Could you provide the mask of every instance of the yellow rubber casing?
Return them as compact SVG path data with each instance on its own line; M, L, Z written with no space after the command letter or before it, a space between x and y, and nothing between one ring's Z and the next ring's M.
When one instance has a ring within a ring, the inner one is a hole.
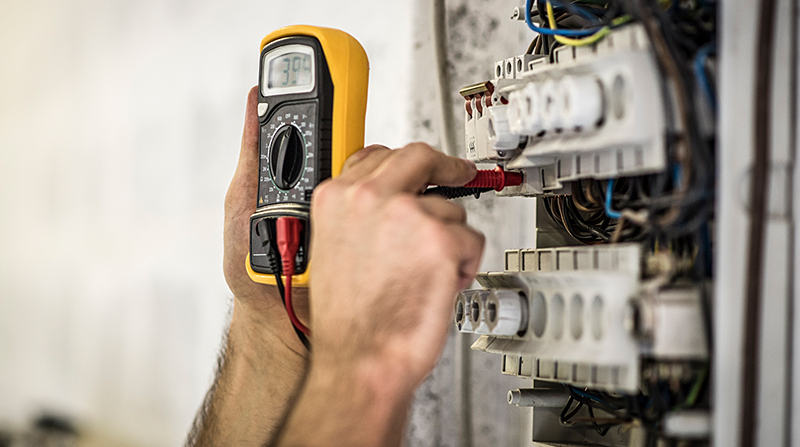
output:
M277 29L263 38L260 45L259 53L270 43L278 39L294 36L308 36L316 38L320 43L328 68L333 86L333 100L331 156L331 177L336 177L341 173L345 160L354 153L363 148L364 144L366 106L369 74L369 62L365 51L357 40L345 32L336 29L304 25L295 25ZM264 284L277 285L274 275L258 273L252 269L249 252L246 261L247 273L253 281ZM293 287L307 287L311 265L310 260L304 274L293 276Z

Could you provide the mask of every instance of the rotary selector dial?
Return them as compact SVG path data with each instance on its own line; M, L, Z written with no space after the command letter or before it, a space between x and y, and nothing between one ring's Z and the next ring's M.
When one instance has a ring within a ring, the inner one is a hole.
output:
M299 128L294 125L288 124L280 127L275 133L272 139L270 150L270 175L275 186L280 189L286 191L290 190L300 179L305 163L305 142L302 134Z
M329 166L330 154L320 144L316 114L317 106L316 102L304 102L279 106L260 124L260 128L259 206L280 203L309 203L313 187L327 177L324 167ZM328 142L323 133L323 145Z

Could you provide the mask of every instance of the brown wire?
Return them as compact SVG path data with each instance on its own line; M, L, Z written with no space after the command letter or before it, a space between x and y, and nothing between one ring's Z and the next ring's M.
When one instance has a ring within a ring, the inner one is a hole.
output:
M603 207L603 201L595 199L593 187L597 185L595 180L592 179L587 182L584 190L585 194L584 194L587 199L588 200L596 205L601 208Z
M756 83L754 91L754 132L752 176L750 183L750 228L749 232L745 297L744 343L742 361L742 394L741 417L739 422L741 447L751 447L756 445L756 430L758 426L760 363L761 303L764 298L763 291L763 262L765 247L768 191L769 179L771 140L772 83L774 50L774 32L776 0L761 0L757 32L755 73Z

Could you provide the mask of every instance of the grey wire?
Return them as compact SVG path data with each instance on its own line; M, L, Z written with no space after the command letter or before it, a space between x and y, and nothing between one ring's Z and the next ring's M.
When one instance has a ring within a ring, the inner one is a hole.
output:
M459 147L456 143L458 140L454 125L454 119L453 106L451 98L451 81L448 69L447 53L446 14L445 0L432 0L432 32L434 44L434 63L437 80L439 99L438 115L439 125L439 139L440 149L445 153L452 156L458 156L462 155Z
M456 372L454 379L456 388L457 436L459 446L472 447L474 444L472 434L472 364L471 360L472 352L470 348L472 343L469 335L455 331L454 346L454 365Z
M462 153L457 144L458 140L454 124L453 106L450 94L451 90L451 81L448 69L446 29L446 11L445 0L432 0L431 4L432 10L432 32L434 44L434 61L439 97L438 113L439 123L439 140L442 152L452 156L458 156ZM466 447L473 447L472 426L471 359L468 338L463 334L456 332L455 337L455 355L454 362L457 403L457 431L459 439L458 445Z

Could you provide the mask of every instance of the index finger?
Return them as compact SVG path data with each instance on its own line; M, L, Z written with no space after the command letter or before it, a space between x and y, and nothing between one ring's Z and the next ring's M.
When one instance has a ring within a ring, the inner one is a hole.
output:
M474 178L477 172L475 164L469 160L448 156L423 143L413 143L403 148L394 150L376 170L371 181L376 187L386 193L392 193L403 192L416 193L431 184L447 186L461 186Z

